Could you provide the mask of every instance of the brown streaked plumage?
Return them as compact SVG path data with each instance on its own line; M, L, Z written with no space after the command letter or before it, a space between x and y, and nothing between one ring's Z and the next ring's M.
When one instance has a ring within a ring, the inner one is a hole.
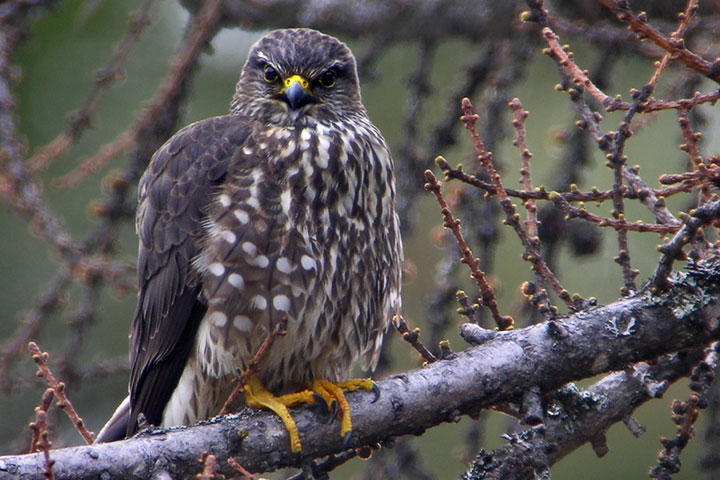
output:
M141 412L150 424L167 426L192 423L217 414L230 391L231 379L243 368L280 318L287 317L287 335L276 340L263 359L260 380L272 393L281 394L308 387L319 377L335 382L345 379L354 363L362 358L364 368L374 368L384 333L392 316L399 311L401 246L398 222L394 209L395 188L390 153L379 131L372 125L361 102L355 61L348 47L334 38L306 28L273 31L254 44L240 77L229 115L203 120L182 129L156 153L140 183L137 228L140 239L138 266L139 296L130 338L131 375L129 396L103 430L98 440L107 441L134 434Z

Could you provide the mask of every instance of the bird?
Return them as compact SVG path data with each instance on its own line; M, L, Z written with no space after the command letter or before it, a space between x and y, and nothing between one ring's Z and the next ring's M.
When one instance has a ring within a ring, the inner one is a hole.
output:
M274 339L244 389L247 406L273 409L282 419L289 431L292 451L301 451L301 440L286 406L302 401L312 404L318 393L331 406L343 405L341 435L349 441L352 425L343 390L376 388L370 379L347 380L355 363L370 371L376 367L385 332L401 308L401 267L403 252L398 216L395 210L395 178L390 150L381 133L370 120L362 102L356 61L350 49L338 39L310 28L272 30L251 46L227 114L199 121L179 130L155 153L139 183L136 228L139 238L137 270L138 297L130 334L130 392L98 435L98 443L132 437L141 423L165 427L191 424L217 415L231 391L234 379L247 368L255 352L280 322L285 322L286 335Z

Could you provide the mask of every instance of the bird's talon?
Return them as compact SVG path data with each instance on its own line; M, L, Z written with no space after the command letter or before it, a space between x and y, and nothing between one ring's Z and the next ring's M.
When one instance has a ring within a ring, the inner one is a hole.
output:
M349 431L344 435L342 447L343 450L347 450L349 447L350 442L351 438L352 431Z
M295 422L286 407L302 403L310 403L314 400L312 392L306 390L292 394L277 396L272 395L262 384L260 380L257 376L253 375L248 379L245 389L246 404L252 408L265 408L271 410L277 414L284 423L290 437L290 443L292 452L297 453L301 452L302 447L297 427Z
M313 392L312 397L315 403L313 403L322 406L326 409L330 409L329 408L325 399L323 396L315 392Z
M331 409L331 413L330 418L328 422L328 424L332 424L334 422L338 415L339 411L339 405L337 401L333 400L330 405L329 409Z
M375 403L380 397L381 392L379 387L378 387L376 383L373 382L372 387L372 391L374 395L374 397L371 403Z

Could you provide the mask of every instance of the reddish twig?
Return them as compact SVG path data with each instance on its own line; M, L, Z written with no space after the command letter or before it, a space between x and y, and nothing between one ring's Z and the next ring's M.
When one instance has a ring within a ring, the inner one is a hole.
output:
M662 224L667 225L679 225L680 223L668 209L664 200L665 196L657 194L657 190L650 189L642 179L637 174L637 169L625 166L623 169L623 174L628 184L632 188L628 191L632 191L643 204L647 206L650 211L654 214L657 221Z
M55 462L50 457L49 451L53 445L49 438L49 433L47 427L47 412L51 405L54 395L54 389L48 388L44 393L39 404L36 408L36 417L35 421L30 423L29 427L32 432L32 437L30 445L30 453L42 452L45 460L44 477L48 480L54 479L53 466Z
M421 356L427 363L432 363L438 360L436 356L419 340L420 329L416 328L410 331L403 317L399 315L395 315L392 320L393 324L404 340L410 344Z
M56 186L61 189L67 189L72 187L83 181L92 173L97 170L105 164L112 158L120 154L132 145L140 131L136 130L130 131L128 130L123 132L111 142L102 146L98 152L85 160L74 169L60 178L55 182Z
M506 215L505 223L511 226L519 238L525 250L522 258L532 263L533 267L552 288L571 310L577 310L582 308L583 301L578 296L572 297L568 291L564 289L547 265L543 259L539 249L539 238L529 236L523 229L519 221L519 216L514 205L505 192L500 176L494 166L492 153L486 150L477 132L475 125L478 118L472 111L470 99L464 98L462 102L463 115L461 119L465 125L465 128L469 131L478 156L478 160L486 171L492 183L495 187L499 201Z
M42 352L34 342L30 342L28 345L29 350L38 368L38 376L43 377L57 398L56 404L61 410L65 411L75 427L89 446L94 440L94 434L85 427L83 420L79 416L70 401L65 394L65 383L57 381L55 377L47 366L48 352Z
M441 192L441 184L436 178L430 170L425 170L425 176L426 180L425 189L432 192L441 208L441 211L444 218L444 227L450 229L453 233L455 237L462 254L461 262L467 264L471 271L471 276L475 281L479 288L483 305L488 307L499 330L504 330L510 328L514 322L511 316L502 316L499 312L495 298L494 292L487 279L484 272L479 267L479 263L478 259L474 258L470 249L464 239L460 230L460 221L454 218Z
M196 475L196 480L214 480L218 479L218 466L216 457L212 454L210 454L206 451L199 457L198 462L203 465L203 469L201 473Z
M532 178L530 172L530 161L532 155L527 146L526 142L524 121L528 117L529 113L523 109L519 99L515 98L508 104L513 113L513 119L512 123L516 131L516 137L513 141L513 145L517 147L521 153L520 181L526 191L533 191ZM557 314L557 309L550 301L546 289L535 285L535 283L542 285L544 281L539 272L534 271L535 282L525 282L522 290L531 303L544 318L549 319L554 318ZM537 208L534 199L528 199L523 202L527 211L525 225L528 235L535 243L539 243L538 230ZM532 294L525 293L530 290L534 290Z
M712 157L708 159L709 165L703 162L697 170L680 174L662 174L659 178L659 182L666 185L670 185L682 182L690 182L693 186L706 180L720 181L720 167L718 167L717 163L720 157Z
M613 176L614 180L612 189L613 193L612 199L613 207L610 214L617 220L624 220L624 195L628 188L624 184L623 170L627 159L623 152L626 140L631 136L630 121L634 112L630 109L625 116L625 120L621 122L619 130L614 134L614 147L611 152L606 155L608 159L607 166L613 170ZM633 291L637 290L634 279L638 275L639 271L632 268L627 234L627 230L616 230L618 241L618 254L613 260L621 266L623 281L623 286L620 290L623 295L628 295Z
M39 443L42 432L47 431L46 414L50 407L54 396L54 390L51 388L47 388L41 398L40 404L36 408L36 420L30 423L29 427L32 431L32 435L29 453L34 453L40 450L40 446Z
M677 110L678 122L680 126L684 142L680 147L683 151L687 152L689 159L689 164L693 171L705 170L703 159L698 150L698 143L702 135L698 132L693 131L688 114L687 110ZM709 199L712 193L708 182L702 182L699 193L698 204Z
M64 300L63 294L71 282L70 272L66 271L61 271L60 275L53 281L49 288L39 296L34 303L34 307L29 312L25 314L13 333L3 344L0 353L0 386L9 391L10 385L8 373L13 362L17 360L31 338L35 338L40 331L47 318L47 314L62 305Z
M590 80L588 70L583 70L575 63L573 53L568 51L567 46L560 46L559 38L550 28L546 27L542 31L542 36L549 47L543 52L554 59L572 83L586 91L601 104L607 112L618 111L626 111L632 109L635 102L625 102L620 95L611 97L606 94ZM649 113L658 111L675 109L688 110L700 104L707 103L715 104L720 98L720 90L715 90L707 94L695 93L691 98L675 100L659 100L650 98L646 99L635 108L637 112ZM656 75L659 75L661 62L659 62L654 74L651 78L649 83L653 88L657 80ZM574 95L578 93L577 89L565 89L569 94Z
M52 443L49 439L49 433L47 430L43 430L40 434L39 439L37 443L38 449L43 452L45 463L45 467L43 473L46 480L54 480L53 466L55 462L50 457L49 452L52 446Z
M219 415L225 415L231 412L234 405L240 394L244 392L244 387L251 376L260 370L260 362L272 344L278 336L283 336L287 333L286 329L287 319L282 317L273 330L263 342L248 364L248 366L243 372L239 379L234 379L233 386L233 390L224 404Z
M645 232L653 232L661 234L673 233L677 231L679 223L667 209L661 199L682 192L687 192L696 186L697 181L689 181L698 178L720 176L720 171L706 169L704 173L676 175L678 176L664 175L661 179L668 177L667 184L676 181L685 181L680 185L671 188L655 189L649 189L642 179L625 166L623 173L634 190L625 190L624 194L625 198L640 198L657 216L659 224L649 224L641 221L629 222L624 220L624 216L619 219L605 217L590 213L583 206L573 207L570 202L590 202L601 203L611 198L612 191L579 192L572 185L569 192L548 191L542 187L529 191L520 191L504 187L505 194L509 197L520 198L524 203L530 199L552 201L560 208L572 217L582 218L595 223L602 227L608 227L618 230ZM444 158L438 157L436 161L448 179L456 179L492 194L497 192L496 187L479 179L475 176L464 173L461 169L452 169Z
M709 62L686 48L683 39L669 38L648 24L646 15L643 14L635 15L630 8L626 1L616 0L600 0L602 4L615 14L618 19L626 23L641 39L646 38L681 61L688 67L717 82L720 82L720 61Z
M677 232L680 228L679 224L675 223L671 224L650 224L639 221L631 222L626 221L623 214L619 215L617 219L603 217L589 212L582 203L577 207L572 206L562 195L551 192L549 199L553 201L555 205L566 213L568 218L581 218L597 224L602 227L610 227L619 232L637 231L638 232L652 232L664 235L665 234Z
M699 417L700 410L708 406L708 395L715 378L715 372L718 366L718 344L716 341L707 351L705 358L694 368L690 377L691 381L690 386L692 392L687 402L674 400L672 404L672 418L678 429L673 439L661 437L660 441L663 445L663 449L658 455L658 465L651 470L649 474L650 478L669 478L671 474L679 472L681 464L679 456L695 434L693 425Z
M633 103L624 102L621 96L610 97L606 94L590 80L587 70L583 70L575 63L573 54L567 50L567 47L560 45L558 36L549 28L545 27L542 31L542 35L549 48L543 51L554 59L572 83L585 90L602 105L609 112L620 110L624 112L633 108ZM720 98L720 91L716 90L706 94L695 93L691 98L675 100L668 100L646 99L635 108L639 112L652 112L673 109L691 109L697 105L710 102L714 105ZM662 65L662 60L650 80L650 85L654 87ZM577 89L566 89L568 93L572 95L578 94Z
M37 154L27 161L27 173L34 173L48 166L50 162L61 154L79 138L83 131L91 125L91 119L98 107L102 98L110 85L121 78L123 66L133 46L137 43L144 28L151 23L152 12L159 0L145 0L139 11L131 16L127 32L116 48L107 65L96 73L93 88L83 104L79 109L71 114L68 127Z
M658 100L650 99L642 106L640 111L645 112L650 112L673 109L689 110L700 104L709 103L714 106L720 98L720 90L714 90L714 91L704 94L697 92L690 98L675 100ZM617 109L621 110L625 110L629 109L629 103L626 109L623 105Z
M632 133L629 126L635 112L648 111L649 102L655 102L653 108L669 108L668 102L656 102L649 98L662 73L673 57L667 53L658 64L648 84L640 91L632 93L636 100L627 108L628 112L618 131L613 137L613 149L606 143L605 149L609 161L608 165L613 168L615 179L613 186L613 216L620 221L624 221L624 207L623 200L626 196L626 188L623 184L623 177L627 179L639 194L639 198L654 212L661 223L678 225L677 220L669 213L662 198L654 198L641 180L626 168L623 152L625 142ZM606 110L625 108L619 96L612 100L601 92L589 79L586 71L581 71L574 62L571 54L559 46L557 36L548 28L543 28L543 35L550 48L546 52L556 60L561 71L577 85L582 85L599 101L605 106ZM636 289L634 279L639 271L631 268L626 228L617 229L619 253L615 260L622 268L624 284L621 290L625 295ZM671 36L673 40L680 40L697 8L695 0L689 0L685 12L680 15L680 23ZM706 200L709 196L709 188L705 182L702 187L700 195ZM572 87L566 90L575 98L580 98ZM686 191L690 185L678 186L677 191ZM596 113L591 122L584 123L595 123L600 121ZM691 146L693 141L687 141L685 147ZM688 132L685 138L693 138ZM700 242L700 247L705 244Z
M475 303L471 303L469 298L464 291L460 289L461 290L457 290L455 296L457 301L460 306L457 310L458 313L467 317L468 321L472 323L478 323L476 317L475 319L475 314L479 308L479 305Z
M552 320L558 316L558 310L556 306L551 303L545 288L539 287L535 282L525 281L521 286L521 291L530 303L547 320ZM588 301L593 302L592 296Z
M515 98L508 104L513 113L513 125L516 131L516 137L513 141L513 145L517 147L520 151L521 155L520 181L526 191L533 191L532 179L530 173L530 161L532 154L529 150L526 143L524 121L529 116L528 112L522 109L522 105L519 99ZM534 199L529 199L524 202L527 212L525 224L528 234L531 238L537 237L538 232L537 211Z
M180 53L172 62L172 66L161 86L156 92L150 102L130 129L122 132L112 141L102 147L100 151L85 161L78 169L65 176L60 182L60 186L69 186L75 184L108 159L120 153L132 145L136 138L144 132L151 130L153 125L170 100L178 95L190 69L195 65L197 58L213 32L216 28L219 20L223 3L221 0L207 0L195 18L187 39Z
M697 11L698 5L697 0L688 0L685 11L679 14L680 23L674 32L671 32L670 39L677 41L682 41L682 38L691 20ZM658 81L673 59L674 55L669 52L667 52L659 62L656 62L656 68L648 83L654 87L656 86Z
M543 52L554 58L560 67L565 69L572 82L578 85L582 85L587 92L600 103L604 106L607 111L611 111L619 109L622 104L622 99L618 96L613 99L607 95L590 80L588 72L579 68L574 61L573 54L567 50L567 47L562 47L559 42L559 38L550 28L546 27L542 29L542 37L548 45L548 49ZM570 90L568 93L573 94Z
M491 195L497 194L497 188L493 185L480 179L476 176L464 172L461 165L454 169L450 165L444 157L437 157L435 161L445 175L445 180L459 180L464 183L481 189ZM577 190L573 190L569 192L555 192L564 196L567 201L586 201L601 202L611 198L611 192L595 190L592 192L581 192ZM519 190L508 188L504 188L505 196L517 198L524 202L530 199L537 200L549 200L550 193L543 187L537 187L530 191Z
M614 189L609 192L602 192L602 197L596 194L600 192L592 192L596 195L594 201L599 202L620 194L625 198L639 198L653 212L660 223L667 224L678 224L677 220L667 209L664 202L664 198L682 192L687 192L696 186L696 182L686 181L671 188L655 189L650 189L634 170L622 164L622 172L632 189ZM568 89L578 109L578 113L581 119L576 123L579 127L588 130L594 137L600 149L608 155L614 155L615 150L612 145L613 136L604 134L598 125L602 117L596 112L591 111L579 95L573 89ZM551 54L566 80L570 79L571 73L568 69L573 63L571 58L565 54L564 49L558 48L551 51L559 54ZM633 112L653 110L644 106L650 106L654 102L659 105L667 103L647 100L645 104L639 96L634 103L619 106L618 109L630 110L630 106L634 107ZM581 198L563 193L566 201L588 201L592 194L580 194ZM670 108L692 108L697 104L683 100L679 103L675 102ZM624 225L624 221L618 222L616 218L614 222L606 222L607 225L612 225L631 230ZM536 13L542 24L547 19L543 19L544 11L540 10ZM712 102L717 101L720 91L715 91L712 96ZM651 90L647 88L644 93L649 94ZM574 72L580 71L575 65ZM692 98L699 98L699 94Z
M669 242L658 248L662 254L655 272L651 281L651 289L654 291L663 291L670 287L668 277L671 272L673 264L675 260L683 260L687 257L683 251L684 246L690 242L700 228L717 220L720 215L720 200L716 200L702 205L686 214L681 214L681 218L684 224L682 227Z
M683 183L670 188L650 189L639 177L625 166L623 173L629 183L634 184L639 188L627 190L623 193L624 197L629 199L640 198L645 195L651 195L658 198L669 197L678 193L687 192L691 190L703 179L707 178L712 179L720 177L720 170L710 167L700 172L690 172L678 175L664 174L660 177L660 182L666 184ZM505 194L509 197L513 197L525 201L529 199L540 200L550 200L550 196L560 195L568 202L591 202L600 203L612 198L612 190L601 191L594 188L592 192L582 192L571 187L571 190L566 192L549 191L542 187L536 187L531 191L518 190L504 187ZM460 165L455 169L442 157L437 157L436 162L443 172L447 180L458 180L469 185L479 188L491 195L496 194L497 190L495 186L463 171ZM632 229L621 224L617 224L621 228ZM673 223L669 221L661 221L661 223ZM653 212L657 213L653 207Z
M234 459L233 457L228 458L228 463L230 467L237 471L248 480L265 480L267 479L257 477L255 476Z

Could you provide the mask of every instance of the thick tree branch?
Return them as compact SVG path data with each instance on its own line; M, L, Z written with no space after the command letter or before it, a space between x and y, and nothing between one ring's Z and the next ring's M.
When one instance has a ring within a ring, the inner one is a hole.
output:
M421 2L413 0L396 0L392 2L381 0L372 0L349 5L346 0L331 0L300 2L293 0L276 0L261 2L250 0L231 0L223 2L223 23L251 29L297 25L329 31L342 31L345 38L391 33L392 38L398 40L417 39L419 31L426 39L441 38L453 35L475 38L488 33L487 29L495 29L498 22L507 25L502 19L511 20L518 5L514 2L490 2L485 0L471 3L463 0L444 0ZM192 11L196 10L204 3L200 0L182 0L183 4ZM396 20L402 18L401 23Z
M641 405L651 399L661 397L669 384L688 374L692 367L704 357L701 349L695 349L679 355L666 355L652 365L641 363L631 372L619 372L608 375L587 389L581 391L573 387L562 389L552 396L550 409L552 413L545 416L545 423L512 436L507 447L489 453L481 451L471 467L462 478L466 480L533 480L537 466L546 462L550 467L585 443L590 442L598 456L603 457L608 451L605 439L606 430L619 421L632 421L630 415Z
M648 290L608 306L584 310L563 321L550 321L515 331L497 332L483 330L475 324L465 324L460 331L468 341L483 343L446 360L378 381L382 396L372 404L372 392L349 393L354 425L350 447L376 444L395 436L420 433L440 423L457 421L462 414L472 414L494 405L520 402L524 391L535 386L542 392L550 392L571 381L626 367L631 364L682 350L702 347L720 338L719 306L714 299L720 291L720 271L713 265L694 268L692 272L674 275L672 291L655 297ZM124 442L51 450L56 479L87 478L124 479L155 478L162 472L181 477L198 472L197 458L206 450L216 456L223 472L231 473L226 460L232 456L249 471L266 471L300 464L302 460L290 452L288 436L281 421L271 413L244 410L240 414L210 421L197 426L154 431ZM342 442L337 423L328 424L321 411L308 407L292 410L304 444L304 458L316 458L342 451ZM28 479L43 478L44 459L39 454L0 457L0 480L22 477Z

